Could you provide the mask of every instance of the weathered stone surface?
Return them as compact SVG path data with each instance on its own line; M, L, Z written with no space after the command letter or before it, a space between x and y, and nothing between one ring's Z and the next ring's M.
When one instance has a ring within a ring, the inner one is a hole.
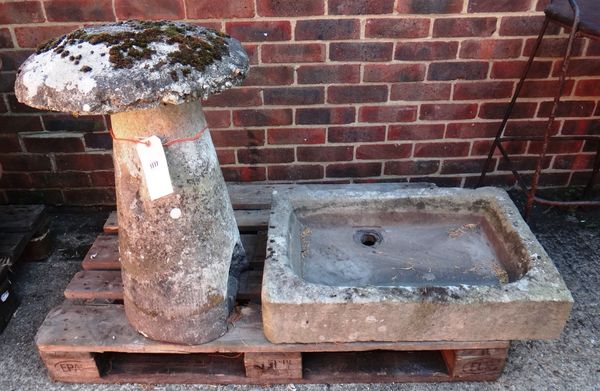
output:
M572 307L572 298L560 275L506 193L497 189L404 189L390 185L387 189L352 186L345 190L311 190L299 188L274 194L262 293L263 324L267 338L274 343L296 343L367 341L452 341L542 339L559 337ZM381 240L370 238L357 244L352 234L345 239L338 235L341 227L351 227L355 230L371 230L382 235ZM423 233L407 238L407 230L395 229L408 224ZM446 221L457 221L457 230L442 230ZM395 267L398 279L381 272ZM470 246L489 246L489 251L476 251ZM440 245L457 239L457 246ZM478 229L488 242L475 234ZM317 268L310 267L309 262L317 262ZM369 247L361 252L360 245ZM464 224L471 217L474 222Z
M153 108L163 103L176 104L196 100L240 84L248 71L248 58L239 41L214 30L180 22L150 22L128 21L83 28L49 42L44 45L21 66L15 85L15 91L20 102L38 108L82 114L103 114Z
M125 311L130 322L141 333L153 339L188 344L198 344L217 338L227 330L227 319L237 288L237 277L245 261L232 208L209 132L207 130L198 141L173 144L164 148L175 193L152 201L148 197L134 142L114 140L114 153L119 229L119 246L123 276ZM111 119L115 136L132 138L158 135L163 141L193 136L207 125L199 101L175 106L169 105L154 109L114 114ZM181 213L170 213L177 208Z

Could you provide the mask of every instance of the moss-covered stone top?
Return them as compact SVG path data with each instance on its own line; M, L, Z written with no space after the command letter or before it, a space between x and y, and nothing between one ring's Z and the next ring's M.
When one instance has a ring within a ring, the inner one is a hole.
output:
M44 43L20 68L15 87L16 95L21 102L37 108L81 114L103 114L157 107L160 103L177 104L202 98L241 83L248 71L248 58L239 41L215 30L180 22L162 21L158 22L128 21L83 28Z

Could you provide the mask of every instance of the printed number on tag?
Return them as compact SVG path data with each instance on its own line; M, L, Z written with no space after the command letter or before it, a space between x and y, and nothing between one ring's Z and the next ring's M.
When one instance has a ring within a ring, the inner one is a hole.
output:
M148 141L150 145L140 143L136 145L137 152L140 160L146 186L151 200L155 200L162 197L174 193L163 146L160 139L156 136L152 136L142 141Z

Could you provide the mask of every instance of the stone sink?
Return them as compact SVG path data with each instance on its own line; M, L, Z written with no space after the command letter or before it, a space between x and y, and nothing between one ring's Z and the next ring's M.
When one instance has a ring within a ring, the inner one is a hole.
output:
M462 341L552 339L560 335L571 310L573 299L556 268L521 216L506 192L495 188L466 189L448 188L411 188L391 184L387 185L350 185L334 188L302 187L274 192L262 289L262 305L265 336L273 343L309 343L365 341Z

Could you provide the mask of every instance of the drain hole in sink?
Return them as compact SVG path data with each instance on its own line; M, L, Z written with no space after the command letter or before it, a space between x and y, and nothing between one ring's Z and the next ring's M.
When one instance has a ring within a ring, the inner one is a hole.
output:
M355 235L355 239L361 244L368 247L374 247L378 245L382 240L381 234L375 231L366 231L360 230Z

